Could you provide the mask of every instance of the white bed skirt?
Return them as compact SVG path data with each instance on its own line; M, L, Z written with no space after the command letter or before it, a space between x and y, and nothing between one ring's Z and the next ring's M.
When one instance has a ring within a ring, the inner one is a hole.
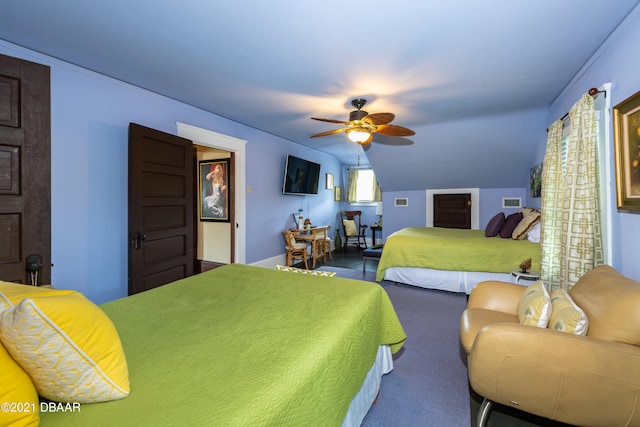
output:
M375 400L380 388L381 380L382 376L393 370L393 361L390 347L386 345L381 345L378 349L377 355L372 367L367 374L360 390L353 399L346 415L341 425L343 427L353 427L360 426L371 406Z
M424 268L406 267L394 267L386 269L384 280L402 283L430 289L434 289L469 294L474 287L480 282L488 280L495 280L511 282L512 278L510 273L467 272L465 271L449 271Z

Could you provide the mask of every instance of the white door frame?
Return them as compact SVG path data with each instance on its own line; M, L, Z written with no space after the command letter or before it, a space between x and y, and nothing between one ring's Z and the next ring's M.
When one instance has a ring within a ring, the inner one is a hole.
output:
M235 153L235 215L236 223L234 228L235 232L235 248L234 259L236 263L246 264L246 195L245 191L246 175L246 161L245 148L247 141L205 129L183 123L177 121L177 130L178 136L192 140L195 144L219 149Z

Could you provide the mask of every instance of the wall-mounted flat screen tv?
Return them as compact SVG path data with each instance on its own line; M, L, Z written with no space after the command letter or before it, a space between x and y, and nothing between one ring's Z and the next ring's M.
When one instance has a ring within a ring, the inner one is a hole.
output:
M317 194L318 190L320 171L320 164L299 158L292 155L287 155L285 164L283 188L283 194L305 195L310 194Z

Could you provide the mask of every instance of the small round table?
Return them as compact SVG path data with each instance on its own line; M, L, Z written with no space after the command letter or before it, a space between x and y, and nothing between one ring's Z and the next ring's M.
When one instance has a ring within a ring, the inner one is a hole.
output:
M532 281L536 281L540 279L540 272L535 270L530 270L522 273L520 269L514 269L511 273L513 283L517 284L520 279L525 280Z

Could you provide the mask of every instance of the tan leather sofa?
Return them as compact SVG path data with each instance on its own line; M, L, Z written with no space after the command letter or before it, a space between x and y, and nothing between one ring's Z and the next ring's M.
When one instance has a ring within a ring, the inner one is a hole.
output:
M608 266L599 266L586 274L569 290L569 295L588 317L589 325L586 337L539 327L520 325L518 317L518 304L526 287L503 282L491 281L479 283L469 296L468 307L461 317L460 330L461 343L468 354L468 372L471 387L485 399L478 415L477 425L486 426L494 402L557 421L580 426L640 426L640 282L627 278Z

